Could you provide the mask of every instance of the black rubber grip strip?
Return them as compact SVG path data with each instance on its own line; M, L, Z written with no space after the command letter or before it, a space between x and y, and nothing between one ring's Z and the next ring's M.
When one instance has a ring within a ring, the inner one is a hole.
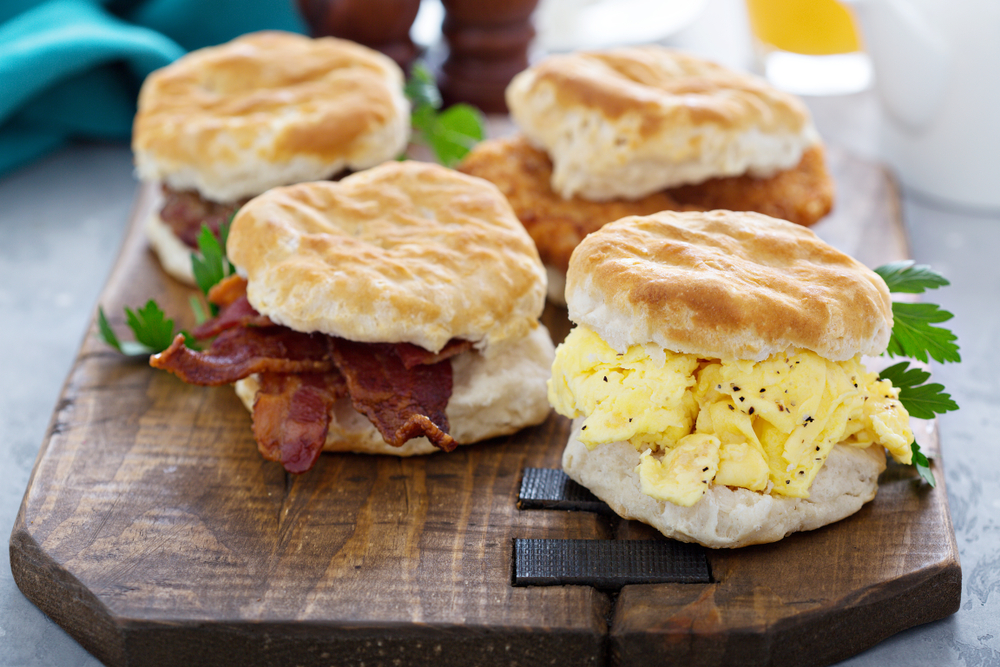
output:
M516 586L571 585L586 585L605 590L615 590L630 584L679 583L711 583L711 578L705 548L668 539L644 540L515 539L514 544L512 585Z
M523 510L532 509L552 509L584 511L613 515L611 508L588 490L571 479L562 470L546 468L525 468L518 499L518 508Z

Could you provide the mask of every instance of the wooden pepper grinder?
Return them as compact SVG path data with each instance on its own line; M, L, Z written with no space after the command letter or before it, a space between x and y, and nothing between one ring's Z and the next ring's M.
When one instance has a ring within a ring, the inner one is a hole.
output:
M503 92L513 76L528 66L528 47L535 34L531 21L531 15L539 0L441 0L446 12L442 31L450 51L441 67L438 83L446 106L458 102L467 102L487 113L508 113Z
M332 36L351 40L378 50L393 59L408 73L411 62L417 57L419 50L410 37L410 30L420 7L420 0L297 0L299 11L309 27L312 37Z

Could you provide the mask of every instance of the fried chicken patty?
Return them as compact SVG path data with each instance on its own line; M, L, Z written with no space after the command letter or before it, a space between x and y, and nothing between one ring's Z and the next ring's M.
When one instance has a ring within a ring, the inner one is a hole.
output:
M551 189L552 162L544 151L533 146L521 135L480 142L457 167L458 170L493 182L505 195L537 246L543 263L565 274L572 251L586 235L613 221L629 215L647 215L665 210L677 211L726 209L737 211L754 211L807 226L814 224L832 209L833 183L826 169L822 146L815 145L806 151L797 167L766 178L745 176L711 179L699 184L668 189L636 200L590 201L580 198L564 199Z

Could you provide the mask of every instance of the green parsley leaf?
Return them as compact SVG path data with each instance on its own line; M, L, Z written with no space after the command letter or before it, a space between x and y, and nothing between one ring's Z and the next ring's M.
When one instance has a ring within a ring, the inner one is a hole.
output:
M100 336L104 342L126 356L147 356L161 352L169 347L177 333L184 334L186 346L198 349L195 339L186 331L174 332L174 320L166 319L164 312L154 300L149 300L146 305L135 310L125 306L126 321L136 340L132 341L120 341L112 329L102 307L98 312L98 326Z
M927 265L915 265L914 260L903 260L881 266L874 270L880 275L886 283L891 293L922 293L927 289L934 289L951 284L948 280Z
M414 108L427 106L433 109L440 109L442 105L442 99L431 72L425 63L417 60L412 66L410 76L404 87L404 93L411 102Z
M197 286L207 296L209 289L224 278L233 273L233 268L225 254L225 243L228 236L229 223L222 223L219 230L219 238L210 230L208 226L203 224L198 237L198 253L191 253L192 268ZM212 313L217 315L217 309L213 304Z
M411 125L418 133L415 138L420 139L434 135L438 112L432 107L426 105L414 107L411 113Z
M428 133L426 137L439 161L446 166L454 166L480 141L484 138L484 127L485 121L481 112L476 108L466 104L455 104L437 116L433 132Z
M916 441L914 441L911 446L913 464L916 468L921 478L932 487L936 487L936 481L930 467L930 463L928 459L922 452Z
M110 325L104 312L102 307L99 306L98 317L98 322L99 334L104 342L115 349L120 353L124 353L120 342Z
M912 357L926 363L929 357L941 363L961 361L955 336L950 330L932 325L950 320L953 315L934 304L920 303L892 302L894 323L888 346L883 355ZM930 419L936 414L957 410L958 406L944 390L943 385L935 383L927 384L930 374L919 368L910 368L909 362L903 361L887 368L880 373L879 378L890 380L899 390L899 400L910 415L917 418ZM884 279L891 293L919 293L951 284L944 277L926 265L915 265L911 259L880 266L874 270ZM913 464L921 477L933 488L936 484L927 458L915 441L911 447Z
M929 356L940 363L961 361L958 346L954 341L958 338L950 330L932 325L950 320L954 315L934 304L893 302L892 307L894 323L888 346L884 354L893 357L898 356L911 357L927 363Z
M135 310L125 306L126 322L134 333L137 341L155 352L159 352L168 348L174 339L174 320L166 318L165 313L154 300L149 300L146 305Z
M899 399L903 406L911 416L922 419L932 419L935 415L959 409L949 394L945 393L943 385L937 383L925 384L930 377L930 373L917 367L910 367L909 362L904 361L884 369L879 375L880 379L889 380L893 386L899 389Z
M207 321L209 317L205 312L201 300L198 296L192 295L189 300L189 304L195 317L196 324L200 325Z
M485 137L485 119L481 111L467 104L456 104L441 112L442 101L441 96L431 73L424 63L418 62L412 67L410 77L403 90L411 102L411 125L414 130L413 141L430 147L439 162L446 166L452 166L461 160L473 146Z

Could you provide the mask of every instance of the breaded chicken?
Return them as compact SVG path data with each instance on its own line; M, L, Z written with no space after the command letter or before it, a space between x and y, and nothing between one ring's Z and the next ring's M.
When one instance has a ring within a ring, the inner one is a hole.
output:
M524 136L516 136L484 141L477 145L458 166L457 170L492 181L509 200L516 214L535 242L544 263L564 274L572 251L586 235L617 219L631 215L647 215L664 210L678 211L723 209L755 211L808 226L816 222L831 210L833 197L833 183L825 167L822 147L815 146L808 150L797 167L764 179L747 176L712 179L700 184L679 187L656 193L637 200L622 200L595 202L580 198L564 199L550 187L552 164L545 152L531 145Z

